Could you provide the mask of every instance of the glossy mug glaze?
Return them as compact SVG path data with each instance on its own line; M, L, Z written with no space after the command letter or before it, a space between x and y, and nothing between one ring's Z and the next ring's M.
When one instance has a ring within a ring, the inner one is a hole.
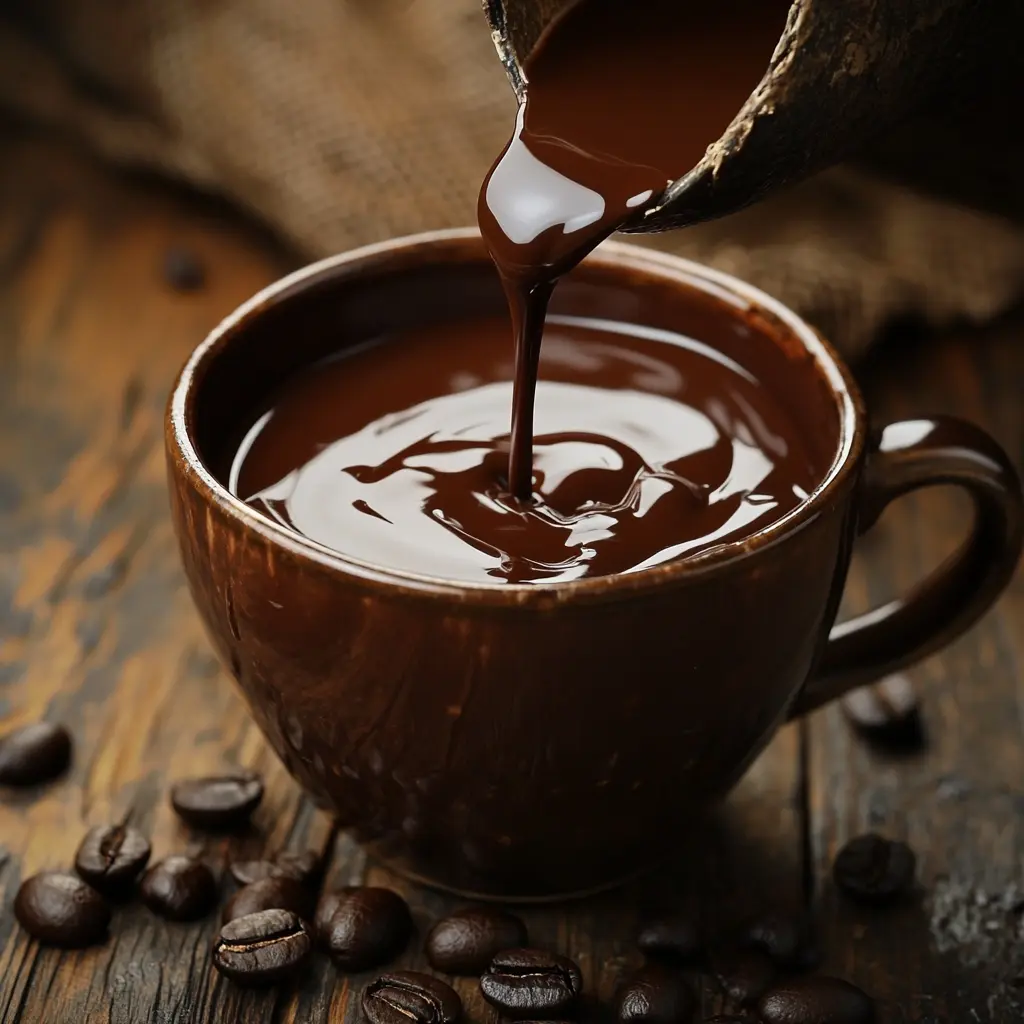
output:
M758 532L683 559L622 576L602 576L551 585L482 585L416 577L331 551L266 518L231 494L222 481L248 418L288 375L348 345L423 323L501 311L505 299L479 236L469 230L440 232L389 242L317 263L264 290L216 328L187 362L170 400L166 436L173 517L192 594L214 643L276 752L308 792L381 857L428 883L478 895L533 898L583 891L615 881L654 861L683 839L698 812L726 793L783 722L934 651L966 629L991 605L1012 575L1022 545L1022 501L1018 478L1001 448L977 427L951 418L895 423L869 438L864 406L849 373L815 332L779 303L722 273L636 247L608 242L571 274L556 293L553 312L640 322L668 302L696 335L743 329L764 342L761 379L784 395L828 471L807 501ZM854 539L899 494L940 482L961 485L974 500L975 523L961 550L907 597L834 627Z

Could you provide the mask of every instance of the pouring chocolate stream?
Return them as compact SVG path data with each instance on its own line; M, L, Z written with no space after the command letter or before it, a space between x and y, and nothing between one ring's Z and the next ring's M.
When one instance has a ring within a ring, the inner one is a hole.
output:
M478 209L480 228L506 289L513 326L516 356L508 487L514 498L531 500L534 402L539 358L547 306L556 282L621 225L656 209L667 185L691 168L726 129L766 71L785 24L789 2L745 3L741 0L725 0L717 4L681 5L675 0L624 3L619 0L582 0L551 25L525 63L526 95L518 111L512 139L483 182Z

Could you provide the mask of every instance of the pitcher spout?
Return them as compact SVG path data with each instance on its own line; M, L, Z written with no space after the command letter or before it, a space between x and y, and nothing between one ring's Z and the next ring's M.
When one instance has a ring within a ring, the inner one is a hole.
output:
M773 191L859 153L893 126L902 123L983 61L999 19L979 14L978 5L970 0L935 0L923 5L900 0L794 0L764 75L721 136L709 142L704 155L692 169L680 168L680 175L664 192L662 201L625 225L623 230L645 232L665 230L732 213ZM527 85L526 60L550 25L574 5L574 0L483 0L495 46L515 92L522 101Z

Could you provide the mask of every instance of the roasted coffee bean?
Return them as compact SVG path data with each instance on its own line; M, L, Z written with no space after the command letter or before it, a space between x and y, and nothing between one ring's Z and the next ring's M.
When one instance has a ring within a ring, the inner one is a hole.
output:
M425 950L428 961L434 969L453 975L480 975L485 971L496 954L505 949L524 947L528 941L526 927L518 917L497 908L483 907L467 907L437 922L426 937Z
M152 866L143 877L140 888L143 901L154 913L174 921L189 921L198 919L206 915L212 910L218 899L217 884L210 869L202 862L186 856L173 855Z
M355 886L347 886L340 889L326 891L322 893L316 907L313 921L315 937L325 948L328 940L330 921L336 911L343 901L351 894L357 891L361 887Z
M718 1015L704 1020L703 1024L753 1024L751 1018L743 1016L729 1015Z
M181 818L194 827L214 831L227 831L237 829L245 825L263 798L264 789L262 781L256 773L240 772L232 775L181 780L173 785L171 792L172 806Z
M218 971L240 985L255 987L274 984L293 974L307 958L311 949L311 939L303 922L294 914L286 910L270 909L237 918L224 925L213 949L213 963Z
M82 878L96 889L112 898L122 898L131 892L137 879L147 864L151 853L150 844L144 835L135 829L120 824L94 827L86 834L76 854L75 869Z
M616 1019L621 1022L641 1022L645 1024L677 1024L690 1021L695 1007L694 997L684 978L680 972L661 965L648 965L636 973L621 986L615 996L615 1009Z
M356 887L341 898L325 929L325 946L334 963L342 970L356 972L382 965L397 956L405 947L413 928L412 918L407 904L399 895L390 890L373 887Z
M913 888L916 865L916 855L905 843L888 840L875 834L865 834L850 841L839 851L833 866L833 877L837 886L850 897L859 902L875 905L891 904L907 894Z
M727 951L716 953L712 964L715 977L724 993L734 1002L744 1006L754 1004L774 981L777 972L770 958L760 951L751 950L747 951Z
M265 910L275 909L286 910L305 920L309 920L313 910L313 895L309 889L294 879L286 878L266 878L241 888L229 899L222 912L222 921L226 922Z
M795 979L772 987L759 1001L758 1012L764 1024L872 1024L876 1019L874 1003L862 990L844 980L828 977L812 977Z
M881 750L893 753L913 753L925 748L926 737L915 690L910 680L904 674L893 674L875 684L854 690L842 698L841 705L846 717L864 739Z
M699 927L693 918L681 915L676 915L647 921L640 929L637 935L637 946L648 959L672 965L687 965L698 961L703 953Z
M542 950L525 948L505 950L495 956L480 981L481 991L485 999L505 1015L516 1019L553 1016L569 1010L576 1003L582 988L582 977L578 966L568 958Z
M313 850L302 853L280 853L271 860L234 861L230 866L231 875L238 884L243 886L269 878L290 878L306 885L311 885L315 882L320 870L321 863L320 858Z
M462 1013L461 999L450 986L428 975L409 971L397 971L384 974L372 982L364 991L362 998L363 1011L370 1024L456 1024Z
M47 722L38 722L16 729L0 739L0 784L15 786L30 786L50 781L62 774L70 764L73 740L65 727Z
M163 276L167 284L176 291L185 292L197 290L205 284L206 274L204 265L192 250L181 246L173 246L165 251L163 259Z
M14 902L14 912L18 921L32 937L45 944L67 948L81 948L100 942L105 938L110 920L110 910L100 894L74 874L48 871L30 877L20 886Z

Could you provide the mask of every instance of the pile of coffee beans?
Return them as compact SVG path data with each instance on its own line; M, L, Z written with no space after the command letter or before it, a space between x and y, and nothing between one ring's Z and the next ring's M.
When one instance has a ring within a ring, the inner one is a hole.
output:
M152 852L149 841L143 834L123 822L91 828L80 844L74 860L75 874L48 870L24 880L15 899L15 916L27 932L42 943L75 949L101 942L106 936L111 916L111 903L128 901L137 894L153 912L171 921L193 921L209 915L220 901L220 887L210 867L197 857L173 854L146 869ZM260 880L259 886L246 886L236 894L225 909L225 921L267 909L285 909L308 917L315 900L311 884L318 875L320 859L313 854L281 854L273 861L246 862L235 866L237 875ZM225 776L184 780L171 787L171 804L180 816L193 827L216 832L244 827L262 798L264 785L256 774L241 772ZM50 780L67 768L73 746L65 728L39 722L12 732L0 741L0 783L27 786Z
M873 1001L855 986L836 978L805 976L819 965L821 953L808 922L772 912L749 921L725 942L708 946L696 920L681 914L645 921L635 939L646 965L624 980L614 995L614 1017L624 1024L685 1024L692 1021L697 1002L683 969L694 968L715 978L734 1014L710 1018L705 1024L869 1024L876 1020ZM386 966L404 951L415 929L409 907L397 892L372 886L350 886L316 895L324 863L312 851L232 863L229 871L238 887L221 911L222 928L212 950L213 968L237 984L254 987L272 985L294 976L318 945L342 972L359 972ZM148 838L124 822L92 828L81 841L74 862L75 874L48 870L24 880L15 899L15 916L40 943L75 949L104 941L111 921L111 904L139 896L152 911L172 921L192 921L209 915L220 901L220 887L210 867L194 855L173 854L151 866ZM559 953L531 947L526 927L518 917L497 907L473 905L437 921L426 935L424 952L432 969L450 976L477 976L482 997L507 1019L556 1021L574 1018L580 1009L584 981L578 964ZM835 884L849 899L876 907L894 904L908 896L915 886L916 858L907 845L870 834L852 839L837 853L832 870ZM460 997L450 985L428 974L390 970L371 981L362 992L362 1009L370 1024L456 1024L463 1012ZM263 797L263 782L254 773L240 773L180 781L171 788L173 810L191 827L214 832L243 830ZM42 723L15 731L0 741L0 784L35 785L65 771L71 756L71 738L63 728Z
M625 1024L682 1024L692 1021L698 1001L681 967L695 966L717 978L736 1015L712 1018L707 1024L871 1024L876 1019L873 1001L855 986L836 978L797 976L817 966L820 956L813 932L802 919L771 913L748 922L724 946L708 950L696 921L678 915L644 923L636 939L648 962L618 986L613 1005L614 1019ZM513 1020L568 1020L578 1016L583 994L582 974L576 962L555 952L529 947L526 927L516 916L495 907L469 907L439 921L429 930L425 944L426 959L435 970L452 975L479 975L480 994L505 1018ZM438 1023L457 1020L460 1004L454 989L434 978L410 972L384 973L364 990L363 1007L367 1019L378 1024ZM318 932L346 901L368 890L348 889L323 895L317 914ZM370 934L382 927L388 912L368 905L360 927ZM496 950L495 946L512 939L518 945Z

